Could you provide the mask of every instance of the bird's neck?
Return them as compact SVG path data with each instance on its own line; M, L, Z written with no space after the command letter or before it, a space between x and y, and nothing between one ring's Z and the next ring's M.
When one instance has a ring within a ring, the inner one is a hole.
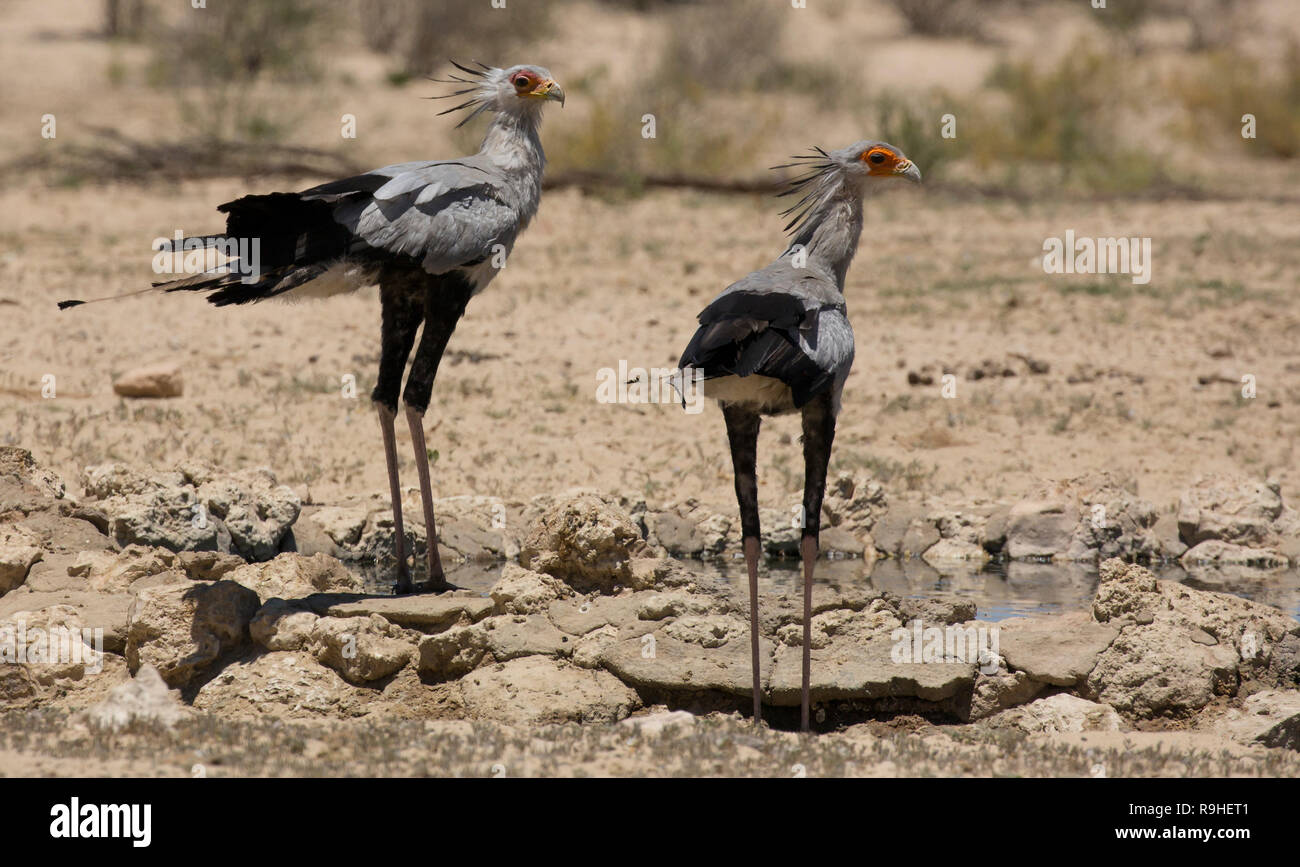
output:
M824 271L832 275L838 288L843 291L848 268L857 250L863 223L863 208L861 195L855 190L840 188L826 198L811 215L784 255L795 256L801 247L806 254L808 265Z
M505 172L536 178L538 182L546 162L539 135L540 112L535 107L516 112L497 112L487 131L479 152L488 158Z

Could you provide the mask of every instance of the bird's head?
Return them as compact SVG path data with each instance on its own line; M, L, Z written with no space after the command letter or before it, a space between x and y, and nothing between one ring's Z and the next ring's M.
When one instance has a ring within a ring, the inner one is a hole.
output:
M503 69L479 64L480 69L472 69L452 61L461 74L454 73L441 82L469 85L464 88L438 98L466 97L464 102L439 114L445 114L464 109L473 109L457 126L462 126L484 111L517 115L535 114L547 101L557 101L564 105L565 93L545 67L524 64Z
M824 205L847 193L862 196L874 181L890 178L903 178L916 183L921 182L921 171L897 147L881 141L860 141L842 149L830 151L815 146L813 153L794 157L795 162L773 167L777 169L795 169L807 173L793 179L781 196L799 195L799 202L782 212L784 217L794 215L785 229L797 231L810 219L814 219Z
M847 175L870 179L903 178L918 184L922 179L920 171L904 154L900 149L888 143L877 141L861 141L839 151L832 152L831 159L841 165Z

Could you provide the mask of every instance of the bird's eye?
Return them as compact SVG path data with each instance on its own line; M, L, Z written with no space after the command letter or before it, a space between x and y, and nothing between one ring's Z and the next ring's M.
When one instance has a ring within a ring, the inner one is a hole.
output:
M520 75L514 81L514 85L518 88L522 88L528 86L530 80L525 76Z
M872 152L868 158L871 163L879 165L885 161L885 154L882 152Z

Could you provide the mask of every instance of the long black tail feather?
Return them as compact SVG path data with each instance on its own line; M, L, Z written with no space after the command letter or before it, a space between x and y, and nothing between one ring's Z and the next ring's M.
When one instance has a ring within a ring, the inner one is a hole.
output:
M251 261L228 263L237 266L156 282L153 287L93 301L111 300L152 292L198 291L210 293L207 300L217 306L255 302L284 293L322 275L330 262L346 255L363 254L368 247L332 218L337 201L309 200L294 192L247 196L221 205L218 210L227 215L226 232L187 238L207 245L233 243L249 253ZM93 302L70 298L57 304L61 310ZM162 249L183 256L182 245L173 242Z

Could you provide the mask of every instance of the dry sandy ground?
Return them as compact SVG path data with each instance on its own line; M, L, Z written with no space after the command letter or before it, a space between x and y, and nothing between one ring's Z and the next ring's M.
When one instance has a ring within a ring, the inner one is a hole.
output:
M925 189L888 189L869 203L869 222L845 292L859 342L834 456L835 469L872 469L896 495L912 490L973 502L1012 499L1045 480L1109 470L1164 507L1199 473L1222 471L1279 479L1287 501L1300 495L1292 445L1300 411L1300 317L1290 299L1300 279L1300 224L1293 219L1300 180L1286 168L1266 170L1269 196L1193 201L984 201ZM385 487L382 453L366 395L378 365L378 306L374 290L317 304L216 310L195 296L150 297L57 312L56 299L114 294L148 285L153 237L212 231L222 225L213 207L243 193L302 188L316 177L56 187L39 177L11 177L0 194L0 435L73 481L84 465L113 458L162 467L193 456L233 469L262 463L320 503ZM478 494L518 499L578 484L639 493L658 503L691 497L730 506L730 468L717 409L693 417L667 405L601 405L594 398L600 368L672 366L694 327L694 316L716 292L783 249L774 200L674 192L627 199L568 190L551 192L502 276L472 306L452 341L427 421L439 495ZM14 154L32 150L40 113L59 114L58 148L81 142L91 123L166 139L177 111L171 94L142 84L145 49L87 38L97 23L79 3L12 0L0 16L9 85L1 142ZM906 87L927 87L930 74L970 87L1007 45L1064 46L1072 38L1069 20L1047 10L1005 21L997 44L974 43L936 63L935 41L901 38L898 19L873 2L858 13L835 3L791 21L783 44L790 57L808 59L812 46L856 46L872 64L902 63L888 51L912 52ZM444 153L457 145L415 93L382 85L383 59L345 45L330 68L344 83L306 114L297 141L337 140L337 110L353 105L366 109L352 156L364 166ZM648 68L661 26L570 6L537 51L567 57L574 70ZM1124 277L1048 276L1039 266L1044 238L1076 235L1152 237L1154 278L1143 287ZM796 498L802 475L795 418L769 422L759 455L763 502L777 507ZM817 125L777 111L759 157L772 160L817 141L833 146L867 133L844 111L819 113ZM187 378L184 397L155 403L121 400L110 390L114 374L160 359L180 362ZM1019 366L1009 352L1051 363L1048 374L969 382L963 373L987 359ZM939 386L908 386L906 373L927 366L957 368L956 398L943 399ZM577 123L586 110L579 99L549 124ZM404 481L415 483L409 443L401 430ZM125 83L105 88L110 63L127 68ZM346 374L356 376L360 400L340 397ZM1259 397L1241 399L1239 380L1254 375ZM40 397L46 375L55 376L56 398ZM1199 386L1203 374L1232 380ZM1070 384L1080 371L1101 377Z
M912 190L891 190L877 200L846 293L858 338L857 361L847 386L833 466L874 470L898 493L911 488L975 501L1012 499L1042 480L1109 470L1157 504L1171 504L1196 474L1223 471L1278 479L1288 502L1300 495L1292 436L1300 420L1300 317L1288 301L1300 275L1300 229L1290 206L1243 202L1021 205L943 200ZM373 291L310 305L214 309L195 296L149 297L58 312L57 298L102 296L149 280L147 239L176 227L211 227L210 206L240 193L240 181L212 181L163 190L122 187L51 190L26 187L0 192L0 212L29 215L5 253L0 279L5 336L0 431L70 480L87 464L116 459L163 467L192 456L231 468L264 464L320 502L384 487L384 461L366 393L374 379L378 349L378 303ZM779 226L769 201L668 192L615 203L566 190L551 195L499 280L474 302L452 341L427 421L439 495L478 494L520 499L574 485L640 493L659 503L693 496L722 507L730 504L730 468L717 409L693 417L670 405L608 405L595 402L600 367L670 367L692 331L694 314L725 284L780 251ZM1043 239L1069 229L1093 235L1152 235L1155 276L1147 287L1123 278L1048 276L1035 263ZM763 501L780 507L802 484L796 418L770 421L759 454ZM185 370L185 396L161 402L124 401L111 392L112 376L144 362L176 360ZM987 359L1010 363L1013 351L1051 364L1048 374L968 381L963 372ZM957 397L943 399L939 386L908 386L907 373L927 365L957 367ZM1237 380L1254 374L1259 397L1243 400ZM341 397L344 374L355 375L361 400ZM39 385L47 373L56 376L57 397L42 400ZM1080 368L1103 373L1092 382L1067 383ZM414 485L409 443L403 442L404 477ZM1231 381L1197 385L1209 373Z
M0 717L0 775L193 777L288 776L615 777L624 776L826 777L967 776L1213 777L1300 776L1300 759L1287 750L1239 747L1208 735L1188 733L1084 733L1037 736L928 725L918 718L900 717L889 723L864 723L830 734L811 736L754 727L738 717L712 713L685 727L670 727L658 733L638 733L624 724L523 728L487 723L369 719L346 722L229 721L204 716L180 722L172 729L138 723L118 733L89 728L72 713L51 710L27 714L12 712Z
M868 225L845 292L857 335L857 361L846 391L832 471L867 469L883 480L892 498L937 494L964 504L1013 500L1049 480L1108 471L1164 508L1200 473L1223 472L1279 480L1285 501L1300 501L1294 434L1300 421L1300 316L1292 300L1300 278L1300 182L1291 168L1240 181L1245 192L1202 201L982 200L939 190L890 188L868 203ZM152 238L220 228L216 205L245 193L305 187L321 179L294 177L51 187L44 177L10 177L0 191L0 442L21 445L72 483L87 464L116 459L160 468L196 457L230 469L264 464L316 503L385 489L384 462L369 402L378 359L378 302L373 290L310 305L218 310L191 296L150 297L57 312L57 299L115 294L148 285ZM718 508L734 508L729 461L718 411L689 416L673 405L603 405L594 399L601 367L671 367L694 328L694 315L722 288L783 249L773 199L666 191L630 198L567 190L550 192L503 274L472 306L450 344L427 421L439 495L492 495L515 501L577 485L641 494L659 505L694 497ZM190 774L198 744L230 744L217 773L443 773L486 776L503 755L512 775L649 773L659 768L661 747L623 745L618 729L567 730L552 753L535 749L534 732L422 731L415 747L357 756L356 741L374 726L292 726L274 732L194 723L173 736L129 735L107 747L61 721L26 716L0 726L0 774ZM175 114L172 96L137 85L104 91L108 62L140 63L139 48L107 45L78 35L96 25L63 0L11 0L0 12L6 80L0 144L9 154L30 151L40 113L57 110L64 142L96 122L148 137ZM692 749L733 749L713 765L680 765L680 772L783 774L800 761L814 774L844 773L846 760L881 776L923 766L920 736L861 727L823 738L815 759L795 734L747 735L736 721L711 720ZM361 82L307 120L306 136L335 137L338 112L360 104L369 112L353 158L365 166L447 154L455 145L446 124L410 91L377 86L382 61L342 51L338 65ZM1043 240L1065 234L1152 237L1154 277L1145 287L1120 277L1048 276L1040 268ZM1090 773L1099 747L1120 767L1135 753L1123 743L1041 744L932 764L935 773ZM854 54L883 75L906 62L919 71L915 86L978 79L996 51L909 40ZM1150 760L1143 774L1296 774L1296 763L1274 751L1227 759L1189 735L1166 734L1181 751ZM797 418L767 422L758 460L763 505L781 508L797 500L802 477ZM627 31L586 7L539 53L560 55L592 33L586 65L610 64L654 40L654 31ZM816 142L836 146L870 133L843 113L809 120L797 111L782 115L761 149L767 162ZM122 400L111 391L114 375L154 360L179 362L185 371L185 396L158 402ZM845 48L891 37L898 24L868 17L814 22L788 42L796 54L833 37ZM938 384L910 386L907 374L925 367L957 369L957 396L945 399ZM988 359L1018 368L1021 376L970 381L964 373ZM403 481L415 483L409 439L398 425ZM413 723L393 722L374 742L396 744ZM1048 373L1028 376L1012 354L1050 363ZM544 136L585 110L572 105L549 119ZM355 375L360 399L343 398L341 377ZM1258 398L1239 396L1245 374L1256 377ZM56 397L40 396L46 375L55 376Z

